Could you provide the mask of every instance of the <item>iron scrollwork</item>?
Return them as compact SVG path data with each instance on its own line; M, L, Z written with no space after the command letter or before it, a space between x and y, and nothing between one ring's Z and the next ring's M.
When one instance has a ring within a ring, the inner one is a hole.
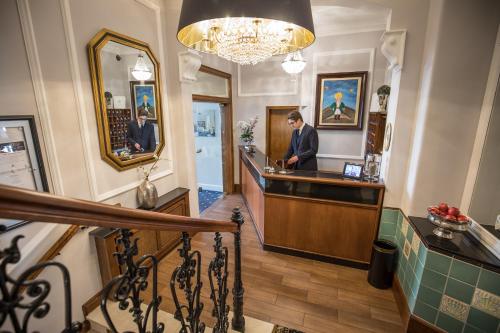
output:
M191 240L188 232L182 232L182 247L178 250L182 261L181 265L176 268L172 274L170 282L170 286L174 302L176 309L174 317L181 322L181 329L179 333L203 333L205 329L205 324L199 320L204 306L200 299L200 295L202 287L201 274L201 254L198 250L191 253ZM184 293L187 305L181 305L176 288L176 284Z
M50 312L50 305L46 300L51 290L51 285L47 280L39 279L30 279L30 276L34 273L48 267L55 267L61 272L63 279L63 286L65 302L64 313L64 327L61 332L64 333L76 333L80 332L82 328L82 324L78 322L72 322L71 301L71 287L69 271L63 264L55 262L46 262L37 264L29 268L16 278L9 276L7 269L8 265L19 263L21 255L17 242L25 236L19 235L13 238L9 247L0 250L0 286L2 297L0 304L0 328L6 323L8 317L13 330L17 333L27 333L31 318L42 319ZM5 333L8 331L0 331Z
M215 256L210 263L208 270L211 292L210 297L214 304L212 315L217 319L213 329L213 333L227 333L229 325L228 321L229 307L227 304L227 296L229 293L229 289L227 288L228 266L228 248L222 246L222 237L220 233L216 231L214 239L215 243L213 247L214 248Z
M108 300L117 301L120 310L127 310L133 315L133 320L137 327L139 333L148 333L147 326L151 315L151 323L152 333L162 333L165 327L163 323L158 323L157 316L161 299L157 291L157 271L158 261L153 255L144 255L138 261L134 262L134 257L138 255L137 238L131 242L132 232L128 229L120 229L120 235L116 241L118 246L122 248L121 252L114 253L121 267L125 267L125 273L112 279L103 290L101 298L101 310L110 330L114 333L117 331L108 311ZM148 288L148 278L152 269L152 299L144 312L141 307L143 300L140 294Z
M242 279L241 258L241 228L244 223L244 219L239 208L234 208L231 221L238 225L238 231L233 233L234 237L234 258L235 262L234 285L232 292L233 294L233 308L232 329L239 332L245 332L245 320L243 312L243 305L244 291Z

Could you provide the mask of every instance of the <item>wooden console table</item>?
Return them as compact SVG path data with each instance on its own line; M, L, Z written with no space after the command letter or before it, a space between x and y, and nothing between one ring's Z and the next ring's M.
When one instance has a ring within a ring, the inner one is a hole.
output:
M119 251L116 243L116 239L119 235L117 229L103 228L98 228L89 233L95 240L102 282L104 286L114 277L123 273L122 269L118 264L114 253ZM132 229L133 236L132 240L138 238L138 258L146 254L152 254L159 260L171 251L177 247L181 240L181 233L172 231L158 231L138 230ZM189 201L189 190L184 188L178 188L160 197L156 206L153 210L159 212L176 215L186 216L190 216Z

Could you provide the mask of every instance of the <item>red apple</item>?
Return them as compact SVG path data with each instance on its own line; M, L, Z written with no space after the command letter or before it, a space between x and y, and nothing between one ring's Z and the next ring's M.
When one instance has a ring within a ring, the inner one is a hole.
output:
M460 210L458 208L454 207L450 207L447 212L448 215L451 215L457 217L459 214L460 216Z
M463 215L458 215L457 218L458 221L461 222L468 222L469 220L469 218L467 216Z
M446 215L445 218L446 220L457 221L457 218L453 215Z
M440 203L439 205L439 209L443 212L447 212L449 207L448 206L446 203Z

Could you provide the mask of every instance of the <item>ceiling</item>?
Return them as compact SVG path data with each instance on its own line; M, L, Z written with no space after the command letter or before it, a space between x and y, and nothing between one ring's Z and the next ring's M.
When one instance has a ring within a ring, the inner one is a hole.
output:
M390 17L390 10L381 6L370 3L367 1L351 0L347 1L343 0L332 0L328 1L322 0L313 1L312 2L312 10L316 36L322 36L343 34L359 32L385 30L387 25L388 18Z

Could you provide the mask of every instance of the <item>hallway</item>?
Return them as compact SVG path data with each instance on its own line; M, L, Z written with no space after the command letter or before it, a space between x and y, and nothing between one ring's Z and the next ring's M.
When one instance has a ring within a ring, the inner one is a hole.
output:
M240 207L245 218L242 234L242 277L245 290L244 303L244 314L265 321L310 333L348 332L402 332L402 324L395 300L391 290L379 290L372 287L366 281L367 271L269 252L262 250L250 217L240 195L230 195L220 199L214 204L203 212L202 217L218 219L230 219L232 207ZM202 294L202 301L205 305L201 319L210 326L213 322L211 315L212 303L209 297L208 279L206 275L209 262L213 255L213 233L196 234L192 241L192 250L199 250L202 255L202 277L204 286ZM163 299L160 307L167 312L174 313L169 284L171 274L179 262L178 252L172 252L161 261L159 272L159 293ZM232 235L223 234L224 243L229 249L230 262L229 266L230 274L228 285L231 290L233 283L233 272L234 262L232 240ZM227 298L232 308L232 294Z

